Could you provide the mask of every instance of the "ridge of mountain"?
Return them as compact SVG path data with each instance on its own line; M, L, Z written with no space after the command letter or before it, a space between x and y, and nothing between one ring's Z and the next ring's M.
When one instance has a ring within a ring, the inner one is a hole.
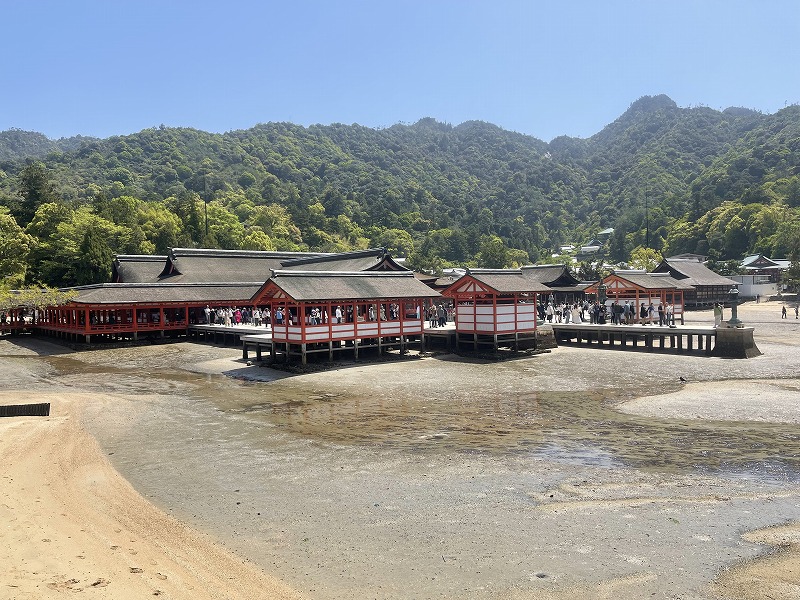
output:
M214 134L191 128L158 127L103 139L75 137L54 142L39 134L14 130L0 133L0 205L8 206L24 227L36 206L20 212L21 175L32 158L40 160L58 198L71 207L90 206L100 215L115 203L141 203L155 203L178 219L171 236L144 231L121 249L126 253L140 253L152 246L161 253L168 243L236 248L246 243L260 248L330 250L398 244L406 252L427 257L416 264L435 269L437 264L474 261L484 240L497 237L523 260L536 260L558 250L564 243L576 244L611 226L619 232L612 241L611 256L622 261L634 247L646 244L657 250L705 253L722 257L735 253L702 240L726 203L755 203L778 214L784 205L785 221L793 224L800 201L800 107L790 106L770 115L740 108L680 107L666 95L640 97L618 118L590 138L558 137L548 142L477 120L453 125L430 118L379 129L339 123L305 126L288 123L261 123L247 129ZM788 229L769 216L771 231L753 221L753 209L741 219L753 232L729 248L787 253ZM200 225L205 201L219 226L209 239Z

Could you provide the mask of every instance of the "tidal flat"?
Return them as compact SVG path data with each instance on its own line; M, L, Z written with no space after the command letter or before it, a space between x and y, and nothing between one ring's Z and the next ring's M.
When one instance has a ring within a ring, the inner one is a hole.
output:
M241 361L239 349L184 343L75 352L38 339L3 340L0 360L7 389L45 395L64 391L85 395L80 418L116 468L145 499L288 584L305 597L323 600L374 598L679 598L688 599L800 597L796 523L800 518L800 360L800 322L780 319L779 303L743 304L739 315L755 332L763 357L743 359L561 347L547 354L497 362L447 355L380 362L343 363L336 369L294 376ZM713 320L707 311L687 315L697 323Z

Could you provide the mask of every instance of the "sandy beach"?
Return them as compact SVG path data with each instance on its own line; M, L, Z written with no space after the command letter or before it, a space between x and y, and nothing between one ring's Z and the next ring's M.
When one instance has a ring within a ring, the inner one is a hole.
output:
M114 398L71 394L7 391L0 393L0 404L49 401L54 410L49 418L11 418L0 421L0 459L4 466L0 482L2 497L0 508L3 530L0 543L1 598L25 599L60 598L66 593L87 592L98 598L137 599L147 597L215 599L232 598L292 599L301 597L288 587L201 534L161 512L135 491L113 468L93 438L81 427L78 416L83 402L114 402Z
M54 598L79 591L103 598L406 598L447 597L543 599L582 598L800 598L800 458L792 427L800 421L800 324L779 318L779 303L744 304L739 315L754 328L763 357L738 361L692 356L563 348L532 358L490 364L448 357L376 364L357 363L336 370L293 377L242 362L237 349L189 344L76 352L41 340L0 340L1 403L52 402L51 417L0 418L1 491L0 598ZM590 391L594 400L582 409L573 400ZM212 424L213 437L198 431L198 424ZM703 323L710 315L698 311L689 318ZM577 412L560 422L564 406ZM250 466L233 474L242 460Z

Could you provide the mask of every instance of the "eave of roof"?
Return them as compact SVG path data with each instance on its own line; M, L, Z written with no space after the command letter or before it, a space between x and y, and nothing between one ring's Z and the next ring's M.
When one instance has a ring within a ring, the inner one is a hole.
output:
M456 289L465 278L469 277L499 293L539 293L552 291L548 286L523 274L521 269L468 269L466 274L457 280L445 290L445 296L450 289Z
M77 291L78 295L71 303L78 304L109 304L183 303L216 302L246 302L263 283L260 282L188 283L148 283L130 283L98 284L65 289Z

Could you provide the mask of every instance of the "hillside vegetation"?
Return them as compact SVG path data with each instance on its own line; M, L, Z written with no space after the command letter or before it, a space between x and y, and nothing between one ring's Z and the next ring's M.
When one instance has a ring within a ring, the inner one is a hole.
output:
M615 228L603 258L608 261L626 261L643 245L667 255L695 251L719 261L738 259L749 253L797 257L800 237L800 106L790 106L770 116L744 109L681 108L665 95L638 99L621 117L588 139L560 137L548 143L480 121L453 126L430 119L383 129L338 124L304 127L287 123L264 123L247 130L216 134L190 129L161 127L107 139L75 138L54 141L36 133L17 131L0 132L0 275L14 280L66 286L108 279L111 253L162 253L171 246L334 251L384 245L421 270L472 264L495 267L548 260L563 244L584 244L605 227Z

